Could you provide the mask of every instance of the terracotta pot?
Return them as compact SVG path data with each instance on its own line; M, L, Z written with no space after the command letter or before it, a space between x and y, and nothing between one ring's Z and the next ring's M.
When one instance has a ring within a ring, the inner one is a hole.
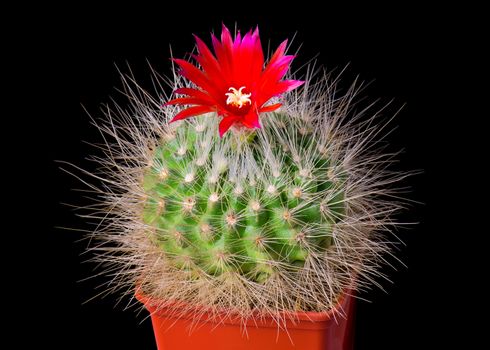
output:
M157 311L150 300L143 295L137 293L136 298L142 302L150 313L158 350L240 350L244 349L263 350L326 350L351 350L353 346L353 327L355 300L351 295L345 294L341 299L338 306L347 317L343 317L338 314L334 315L333 311L321 313L315 312L297 312L295 322L288 320L286 324L287 332L283 329L279 329L276 323L270 318L246 321L246 331L244 331L243 323L236 318L226 317L218 321L202 315L198 321L193 321L194 311L176 316L170 307L161 309Z

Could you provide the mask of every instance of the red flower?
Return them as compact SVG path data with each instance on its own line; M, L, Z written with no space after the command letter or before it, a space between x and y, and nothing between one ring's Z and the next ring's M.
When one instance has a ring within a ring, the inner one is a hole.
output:
M174 93L186 96L170 100L166 105L190 105L179 113L170 121L175 121L211 112L215 112L222 117L219 127L220 137L233 125L242 126L249 128L260 128L259 117L261 113L274 111L280 107L280 103L265 105L272 98L303 85L303 81L293 80L281 80L287 72L294 56L285 55L287 40L281 43L264 69L264 57L257 28L254 32L250 31L242 38L239 32L233 40L227 27L223 25L221 37L221 42L212 34L212 40L214 55L201 39L195 36L197 44L198 54L193 56L200 65L200 69L187 61L180 59L174 59L175 63L180 67L179 73L194 84L194 88L179 88Z

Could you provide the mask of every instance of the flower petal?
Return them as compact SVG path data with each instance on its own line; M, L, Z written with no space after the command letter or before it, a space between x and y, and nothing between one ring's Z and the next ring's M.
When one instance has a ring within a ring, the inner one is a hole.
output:
M289 68L290 64L294 58L294 56L284 56L274 61L276 62L272 64L268 64L261 76L262 83L260 84L263 85L266 83L277 83L281 79L282 79L287 72Z
M239 82L239 86L246 86L250 91L255 86L260 77L263 67L263 53L260 41L256 35L250 31L243 38L238 48L235 50L233 60L233 82Z
M219 63L218 61L207 46L199 37L195 36L196 44L200 55L193 55L197 62L201 65L207 76L209 78L215 83L220 85L225 80ZM221 86L221 88L226 88L226 86Z
M266 106L260 108L259 111L261 113L271 112L276 110L282 106L282 104L281 103L277 103L275 104L274 104Z
M239 121L240 117L236 116L225 116L221 121L219 125L219 131L220 137L223 137L224 133L226 133L229 129L235 122Z
M179 98L173 99L164 104L166 105L199 105L212 106L214 105L213 101L192 97L186 97L182 98Z
M220 41L213 35L212 36L212 40L213 48L222 72L224 77L230 77L231 75L231 68L230 63L224 48Z
M192 64L184 60L180 59L174 59L174 62L180 66L181 68L180 74L198 86L199 86L205 90L209 93L215 96L219 95L219 91L215 87L207 78L204 73Z
M211 99L211 96L210 96L206 93L200 90L195 89L191 88L179 88L174 91L175 94L185 95L189 96L194 97L205 99Z
M267 65L273 65L280 57L284 56L288 42L288 40L286 39L280 44L269 61L269 64Z
M197 106L193 107L190 107L181 111L177 115L173 117L170 123L180 120L195 116L204 114L215 110L214 108L207 106Z
M241 120L242 124L249 128L261 128L261 126L259 120L259 113L255 111L252 111L249 113Z
M297 80L287 80L283 81L287 87L286 92L292 91L293 90L301 86L305 83L305 81Z
M273 87L267 91L270 95L269 99L275 96L282 94L300 86L304 83L303 81L299 81L295 80L291 81L289 80L285 80L287 81L281 81L279 82Z

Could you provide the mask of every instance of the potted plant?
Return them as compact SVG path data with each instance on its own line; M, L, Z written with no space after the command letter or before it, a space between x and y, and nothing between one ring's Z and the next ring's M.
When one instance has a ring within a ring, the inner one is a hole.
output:
M106 158L101 160L103 175L96 175L107 185L100 191L107 211L93 236L101 241L93 248L113 278L113 285L129 290L150 312L159 349L350 349L352 345L352 328L355 292L374 282L390 246L383 233L393 225L389 215L402 208L393 185L403 176L388 169L392 156L378 152L376 117L364 117L370 109L354 110L358 85L341 94L327 74L316 77L309 69L304 80L286 79L293 56L286 54L287 41L283 42L266 62L257 30L233 36L224 25L219 39L212 35L212 50L196 36L197 51L193 58L196 63L174 58L176 71L171 82L175 96L166 97L160 84L170 80L156 76L157 98L145 91L129 76L123 77L129 107L115 107L99 127L105 134Z

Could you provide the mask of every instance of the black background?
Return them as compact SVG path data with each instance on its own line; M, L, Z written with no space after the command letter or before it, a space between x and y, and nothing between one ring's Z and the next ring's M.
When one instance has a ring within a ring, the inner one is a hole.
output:
M81 304L96 294L95 288L103 279L97 278L83 282L78 281L92 275L94 266L82 263L85 244L76 242L84 235L78 232L62 230L56 227L89 228L65 203L86 204L83 194L72 190L83 187L78 181L62 172L55 160L70 162L90 171L94 166L84 158L95 150L82 141L97 142L100 138L80 104L96 117L100 116L99 107L117 94L113 86L119 86L119 75L114 64L124 69L127 62L143 85L148 74L146 59L162 74L169 72L169 45L175 57L182 57L194 48L193 32L208 42L210 31L219 32L222 22L233 28L236 22L243 31L259 25L263 42L276 46L284 39L297 34L292 47L301 49L293 67L299 67L317 54L319 63L331 69L350 65L346 75L346 84L358 74L362 80L373 82L366 92L371 99L395 100L395 108L407 104L393 123L399 127L388 137L393 149L404 149L399 169L423 170L423 174L408 180L412 190L411 198L424 203L415 206L399 219L421 222L416 226L398 233L405 243L398 255L408 267L385 271L394 283L383 283L387 293L377 290L361 295L372 303L359 302L356 323L356 349L403 349L436 348L451 337L450 281L460 265L452 259L452 245L457 235L447 225L447 206L451 200L441 181L441 170L450 158L447 146L451 114L447 113L451 98L446 93L454 75L459 74L449 61L457 39L458 24L441 8L432 10L424 7L376 8L362 9L306 6L294 8L282 3L268 10L247 2L239 2L245 7L230 7L210 8L181 2L166 8L147 8L122 15L115 12L81 11L72 17L77 28L66 37L60 34L69 24L58 25L42 38L46 44L39 65L49 85L43 110L49 111L42 122L33 122L43 131L45 184L38 195L49 200L42 208L42 234L37 237L48 249L43 251L43 272L32 276L46 297L43 312L55 317L56 323L36 319L35 324L43 329L42 336L54 349L56 343L63 343L63 348L100 349L155 349L150 321L132 311L124 311L124 304L115 305L115 295Z

